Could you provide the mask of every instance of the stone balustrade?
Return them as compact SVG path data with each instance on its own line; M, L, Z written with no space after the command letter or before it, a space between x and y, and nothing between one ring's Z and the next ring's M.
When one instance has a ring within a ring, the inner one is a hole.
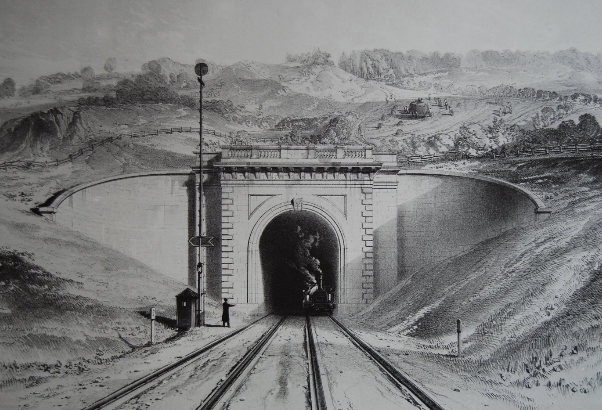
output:
M373 161L373 148L368 146L295 146L273 145L228 145L222 147L221 160L238 159L260 159L299 160L309 159L308 160L320 159L333 160L366 160Z

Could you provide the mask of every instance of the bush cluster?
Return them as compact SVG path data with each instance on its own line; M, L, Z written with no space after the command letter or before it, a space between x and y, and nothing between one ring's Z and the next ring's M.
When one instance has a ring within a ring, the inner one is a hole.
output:
M0 85L0 99L14 96L16 91L16 86L14 80L11 78L6 78Z
M597 120L592 114L587 113L579 116L579 122L576 123L572 120L562 121L557 128L545 128L530 130L518 129L514 141L501 145L497 151L502 152L518 148L524 149L544 145L570 145L582 143L595 143L602 135L602 129Z

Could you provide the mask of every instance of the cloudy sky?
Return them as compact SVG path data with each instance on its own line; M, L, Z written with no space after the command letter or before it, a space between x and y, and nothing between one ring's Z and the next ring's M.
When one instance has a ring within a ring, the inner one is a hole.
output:
M336 61L341 53L357 49L385 48L394 51L417 50L464 53L472 49L551 51L575 47L581 51L597 53L602 51L602 0L274 0L0 0L0 79L12 77L20 84L25 84L37 76L62 71L76 71L89 64L100 73L107 58L116 57L119 70L139 70L141 64L149 60L165 56L184 63L193 63L198 57L225 64L245 60L273 63L283 62L287 53L299 54L318 48L331 53Z

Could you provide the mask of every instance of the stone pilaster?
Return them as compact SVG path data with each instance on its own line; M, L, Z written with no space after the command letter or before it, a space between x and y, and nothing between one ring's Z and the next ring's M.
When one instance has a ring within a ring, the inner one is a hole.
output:
M373 250L374 244L373 221L373 189L365 186L362 190L363 197L362 202L363 207L362 216L362 241L363 245L362 250L363 255L362 262L362 303L368 304L372 302L374 297L374 265Z
M232 298L234 290L234 260L233 256L234 246L234 200L233 196L234 188L225 186L222 189L222 197L221 201L222 213L221 246L222 258L222 297L227 298Z

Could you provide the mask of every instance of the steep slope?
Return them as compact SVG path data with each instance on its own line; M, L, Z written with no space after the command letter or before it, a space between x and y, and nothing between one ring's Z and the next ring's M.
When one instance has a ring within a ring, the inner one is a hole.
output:
M151 306L155 306L160 317L173 318L173 297L186 286L163 276L141 263L31 213L24 212L28 194L11 199L4 195L1 200L0 229L0 326L5 330L0 338L0 386L7 388L22 388L46 381L53 376L67 373L78 374L88 371L94 365L110 363L116 358L146 344L149 340L148 322L143 315ZM175 331L158 325L158 341L172 336ZM6 194L4 185L1 190Z
M175 296L188 285L166 277L142 263L33 213L30 209L54 194L72 186L121 173L137 172L154 168L184 167L194 164L194 157L181 155L164 150L135 145L128 141L116 141L64 165L40 170L3 170L0 181L0 328L6 330L0 336L0 387L9 391L52 381L52 377L86 372L96 366L109 364L126 354L146 345L150 339L148 320L145 316L152 305L157 309L157 340L162 341L177 334L173 327L175 312Z
M434 269L404 273L402 282L354 319L358 322L384 330L393 335L415 337L436 355L455 354L456 318L463 321L462 337L467 358L463 365L463 372L484 372L491 375L501 374L503 385L522 390L547 385L560 394L575 392L586 393L602 386L598 371L602 355L599 341L602 336L601 274L602 258L602 195L599 189L602 184L602 167L597 160L583 159L549 159L526 161L510 161L502 165L483 165L479 171L523 185L540 194L555 211L549 219L533 227L515 229L483 243L460 256L442 263Z
M86 141L90 131L89 127L83 122L81 113L78 109L70 108L52 108L47 111L42 111L17 119L9 120L0 127L0 154L9 154L18 155L21 159L43 156L47 155L51 150L70 145L74 145Z

